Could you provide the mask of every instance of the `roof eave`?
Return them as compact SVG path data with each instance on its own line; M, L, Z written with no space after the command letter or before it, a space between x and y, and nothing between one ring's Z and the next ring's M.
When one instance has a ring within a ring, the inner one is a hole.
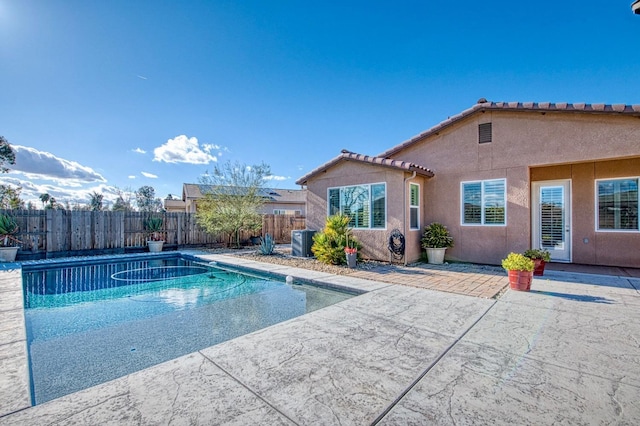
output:
M528 102L494 102L488 101L478 103L456 115L450 117L427 130L379 154L378 157L387 158L416 143L440 132L475 114L482 112L489 111L529 112L548 113L546 112L569 113L610 114L620 114L636 116L640 116L640 105L612 104L562 103L540 102L541 103ZM640 8L640 0L638 0L639 6Z
M306 185L309 179L319 174L324 172L333 167L338 163L342 161L353 161L364 164L389 168L400 171L412 172L428 178L434 177L434 173L429 169L424 168L412 163L384 158L367 156L343 150L341 154L305 175L295 182L299 185Z

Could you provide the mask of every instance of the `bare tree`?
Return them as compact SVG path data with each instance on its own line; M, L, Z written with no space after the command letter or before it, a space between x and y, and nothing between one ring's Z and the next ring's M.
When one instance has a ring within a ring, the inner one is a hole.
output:
M93 191L90 195L90 210L93 211L101 211L103 208L103 198L104 198L103 194Z
M161 199L155 197L155 191L153 187L149 186L141 186L135 193L136 197L136 201L139 211L148 212L159 212L163 210L162 203Z
M204 197L198 204L196 213L198 222L208 232L214 234L223 232L229 234L235 241L236 246L240 245L239 235L241 230L249 230L254 231L260 229L262 221L259 211L265 200L264 188L265 178L271 174L269 166L263 163L258 165L248 166L244 164L227 162L223 165L216 165L212 174L208 174L201 178L201 187Z
M112 207L112 211L133 211L132 200L134 193L133 189L129 187L122 189L115 187L117 193L117 197Z

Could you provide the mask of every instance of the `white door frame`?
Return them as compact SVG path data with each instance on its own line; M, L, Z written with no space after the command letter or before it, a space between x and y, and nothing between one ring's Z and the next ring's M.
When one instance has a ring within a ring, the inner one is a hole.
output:
M571 179L563 179L561 180L540 181L532 182L531 207L531 224L532 248L541 248L549 250L551 254L551 260L558 262L572 262L572 256L571 192ZM543 247L543 243L541 233L541 201L544 192L544 196L561 196L563 220L562 221L561 239L552 244L548 244Z

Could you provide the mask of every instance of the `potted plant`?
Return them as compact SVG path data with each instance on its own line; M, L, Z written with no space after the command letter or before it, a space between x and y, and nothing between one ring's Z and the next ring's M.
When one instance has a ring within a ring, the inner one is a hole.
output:
M356 268L357 256L357 252L358 252L356 247L350 247L348 246L344 249L346 257L347 265L350 268Z
M444 263L445 252L447 248L453 247L453 239L450 235L447 227L442 224L434 222L425 227L421 241L422 247L426 250L428 263L433 264L440 264Z
M511 252L506 258L502 260L502 266L508 273L510 288L519 291L530 291L531 282L533 277L534 261L522 254Z
M150 252L161 252L162 250L164 241L161 235L162 228L163 224L163 218L156 216L152 216L144 221L144 225L145 229L149 235L147 243Z
M19 248L16 244L21 242L13 236L18 232L19 227L15 219L11 216L4 214L0 214L0 261L5 262L14 262Z
M550 261L550 251L543 249L529 249L524 252L524 256L525 256L533 260L535 265L533 276L543 276L544 270L546 263Z

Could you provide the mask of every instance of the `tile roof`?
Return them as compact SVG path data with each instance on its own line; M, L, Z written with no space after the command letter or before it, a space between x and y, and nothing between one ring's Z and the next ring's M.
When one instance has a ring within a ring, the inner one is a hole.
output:
M395 160L388 158L377 157L354 153L347 150L342 150L341 154L313 170L297 180L295 184L304 185L312 176L325 171L342 161L354 161L379 166L393 168L410 172L415 172L420 175L428 177L433 177L434 173L429 169L414 163L399 160Z
M640 14L640 0L636 0L631 6L632 10L635 14Z
M480 112L489 111L544 112L580 113L601 114L611 114L640 116L640 105L610 104L605 104L569 103L563 102L559 103L543 102L491 102L483 98L470 108L456 115L450 117L427 130L379 154L378 157L386 158L391 156L414 143L440 131L458 122L467 117Z
M268 202L285 203L302 203L306 202L306 190L292 189L261 188L260 191L261 195L267 198ZM196 184L183 184L183 191L185 199L187 198L198 199L203 197L205 193L211 191L212 187L211 185ZM243 188L224 187L230 193Z

